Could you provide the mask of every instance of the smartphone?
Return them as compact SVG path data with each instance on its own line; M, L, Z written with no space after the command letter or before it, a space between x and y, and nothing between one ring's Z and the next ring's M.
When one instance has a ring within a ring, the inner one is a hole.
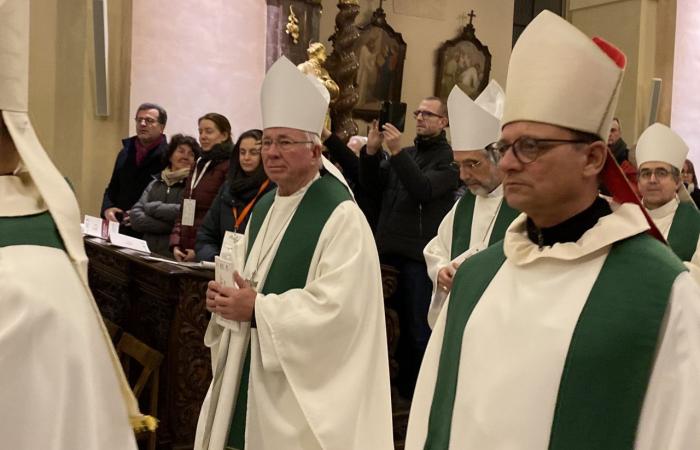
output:
M403 102L384 101L382 102L379 117L379 130L381 131L385 123L390 123L397 128L400 132L404 131L406 111L407 109L407 104Z

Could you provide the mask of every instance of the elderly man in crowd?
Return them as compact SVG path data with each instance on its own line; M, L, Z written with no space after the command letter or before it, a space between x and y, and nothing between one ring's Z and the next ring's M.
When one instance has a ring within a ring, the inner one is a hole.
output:
M167 152L167 140L163 133L167 120L167 114L164 108L158 105L150 103L144 103L138 107L135 115L136 135L122 140L123 147L117 155L112 175L108 185L105 190L101 210L102 216L111 221L122 222L121 232L133 235L138 234L131 229L128 212L138 200L146 187L167 165L164 156Z
M215 363L215 376L201 412L195 447L199 449L322 449L393 449L387 350L379 262L369 227L338 171L321 156L320 134L330 97L320 84L297 70L284 56L269 69L262 87L263 127L262 154L265 171L278 188L262 198L255 207L241 247L247 256L240 275L235 273L236 287L226 287L212 281L207 292L207 308L214 314L206 337Z
M141 416L88 287L87 262L81 235L79 207L71 188L52 163L38 139L28 116L28 97L30 6L27 0L7 0L0 3L0 159L0 347L0 435L4 449L36 449L73 450L78 449L137 450L131 425L139 427L156 423Z
M399 316L401 331L397 352L398 367L397 386L400 394L407 399L412 396L419 368L430 334L427 318L431 297L432 287L422 250L436 234L439 224L454 204L454 192L459 185L458 172L453 166L453 155L445 133L448 122L446 105L439 98L429 97L422 100L414 114L416 121L416 135L413 146L402 148L400 141L402 134L393 124L387 122L380 131L376 121L372 124L367 143L360 153L360 184L365 191L381 199L375 237L381 261L399 270L395 305ZM388 161L382 149L382 144L388 149Z
M428 272L433 284L433 295L427 321L433 326L452 284L453 276L462 261L503 238L506 229L519 213L503 202L502 173L497 166L497 153L486 151L485 147L500 137L500 122L505 94L497 81L493 80L474 102L458 86L454 87L448 99L448 107L451 125L451 140L455 161L460 169L460 178L468 190L442 221L437 234L424 249Z
M644 204L659 230L667 240L671 248L682 261L686 262L695 278L700 281L700 252L698 252L698 239L700 232L700 215L684 185L681 178L681 171L689 150L683 139L670 128L660 123L655 123L645 130L639 138L636 149L637 162L639 166L639 177L638 186Z
M524 212L510 225L502 244L492 246L465 261L455 275L450 296L436 323L421 371L409 419L406 449L644 449L688 449L697 447L700 392L696 377L700 369L700 290L675 254L647 233L660 237L625 181L605 142L622 80L625 56L609 43L597 38L592 40L559 17L545 10L528 25L513 49L508 72L506 101L501 139L490 148L502 155L499 166L504 172L504 195L509 205ZM616 199L632 202L612 206L597 194L602 180Z

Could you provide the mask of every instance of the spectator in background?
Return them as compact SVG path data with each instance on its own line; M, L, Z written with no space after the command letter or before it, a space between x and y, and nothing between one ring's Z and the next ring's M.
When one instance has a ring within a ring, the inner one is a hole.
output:
M253 208L262 195L274 187L265 173L261 160L261 146L262 130L252 129L241 134L233 148L227 179L220 189L197 233L197 237L195 246L197 259L201 261L214 261L214 257L220 254L223 239L226 231L230 231L243 234Z
M621 165L623 161L627 161L629 150L625 142L621 136L621 125L618 117L614 117L612 120L610 131L607 142L610 149L617 162Z
M104 192L101 214L107 220L121 222L120 232L125 234L136 235L130 225L129 211L139 198L146 187L152 180L154 175L159 174L165 167L163 158L167 150L167 142L166 137L163 133L167 120L167 114L164 108L156 104L150 103L143 103L137 109L135 118L136 128L136 135L122 140L123 147L118 154L110 181Z
M698 187L697 177L695 172L693 163L688 159L686 159L681 173L683 181L694 202L696 206L700 207L700 190Z
M230 123L226 117L217 113L207 113L198 120L199 130L199 140L202 152L193 167L187 180L181 212L181 216L176 222L170 237L170 245L173 250L173 255L177 261L195 261L195 245L197 230L211 206L214 199L219 189L225 180L229 169L229 160L233 150Z
M168 165L146 188L138 202L132 208L130 214L131 225L134 230L142 234L152 252L167 256L171 256L169 241L174 224L180 215L186 179L195 160L200 155L200 148L195 138L178 134L171 138L165 158Z
M428 275L423 249L436 234L439 224L454 204L454 194L459 182L458 171L453 165L453 154L444 129L448 126L447 107L438 97L426 97L413 114L416 120L416 135L413 146L402 148L400 142L402 133L390 123L384 125L383 130L379 130L377 121L373 122L366 145L360 152L360 184L366 192L381 196L381 206L375 236L381 261L394 267L399 271L396 295L401 331L397 352L399 367L397 382L399 393L407 399L411 398L420 365L430 334L427 318L432 291L432 283ZM384 143L390 155L387 161L381 148Z
M373 232L375 231L379 213L379 207L381 200L381 192L369 192L362 187L359 182L359 153L361 149L367 142L367 138L360 136L354 136L350 138L347 145L334 133L324 127L321 137L323 141L323 145L328 149L329 158L335 165L339 167L351 188L355 197L356 202L365 216Z

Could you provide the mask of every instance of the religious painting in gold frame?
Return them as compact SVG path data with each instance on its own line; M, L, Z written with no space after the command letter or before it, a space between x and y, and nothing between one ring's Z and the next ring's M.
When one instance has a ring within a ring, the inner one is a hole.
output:
M358 99L352 116L370 121L378 117L382 102L387 100L399 102L401 98L403 71L407 46L401 34L395 31L386 21L386 15L381 6L373 12L371 20L367 25L358 27L359 36L355 43L354 50L355 54L358 59L358 68L356 82L356 87L358 94Z
M444 42L437 51L437 59L434 95L446 101L453 86L458 85L470 98L475 99L486 87L490 81L491 55L489 50L475 35L475 29L472 22L474 16L473 11L469 14L470 21L462 30L461 34L455 38Z

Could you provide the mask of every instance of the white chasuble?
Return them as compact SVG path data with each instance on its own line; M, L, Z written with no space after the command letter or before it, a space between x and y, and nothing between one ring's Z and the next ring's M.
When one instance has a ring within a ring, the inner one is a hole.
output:
M230 336L225 366L224 380L219 392L209 392L200 414L195 448L221 450L226 441L248 335L251 339L251 359L246 422L246 449L392 449L393 442L387 348L380 269L375 244L365 218L354 202L345 201L334 210L323 228L310 265L306 286L279 294L257 295L255 310L257 328L248 334L249 322L238 327L224 328L212 320L208 332L214 362L221 358L221 344ZM291 218L306 192L307 187L288 197L276 196L248 256L243 276L263 286L278 246ZM208 410L215 402L217 412L210 427L205 426ZM202 445L209 439L209 447Z
M602 218L576 242L540 248L526 237L524 214L514 221L506 234L504 249L507 259L488 286L474 309L463 334L453 416L443 418L451 422L450 449L527 450L547 450L561 376L571 339L580 313L613 243L649 228L636 205L621 205L611 214ZM681 273L673 283L670 300L640 418L635 448L639 450L695 448L700 440L700 386L697 382L700 376L700 290L687 273ZM422 364L410 414L406 450L422 450L425 442L448 309L444 306L438 318Z
M63 249L36 245L8 245L0 248L0 376L0 446L4 449L41 449L64 450L87 449L114 450L137 450L128 414L106 340L89 291L67 253ZM46 206L27 173L16 176L0 176L0 221L9 217L32 221L31 216L47 211ZM29 226L26 234L31 235L32 231Z
M439 226L437 234L426 246L423 251L427 266L428 274L433 284L433 291L428 314L428 323L432 328L440 311L444 305L446 295L437 290L437 277L439 270L452 263L451 253L453 234L453 228L455 216L459 202L457 202L444 218ZM474 195L475 201L471 224L469 246L466 252L453 260L460 263L464 260L464 256L471 255L486 248L490 240L496 219L504 200L502 184L487 195ZM473 195L469 193L464 195Z

